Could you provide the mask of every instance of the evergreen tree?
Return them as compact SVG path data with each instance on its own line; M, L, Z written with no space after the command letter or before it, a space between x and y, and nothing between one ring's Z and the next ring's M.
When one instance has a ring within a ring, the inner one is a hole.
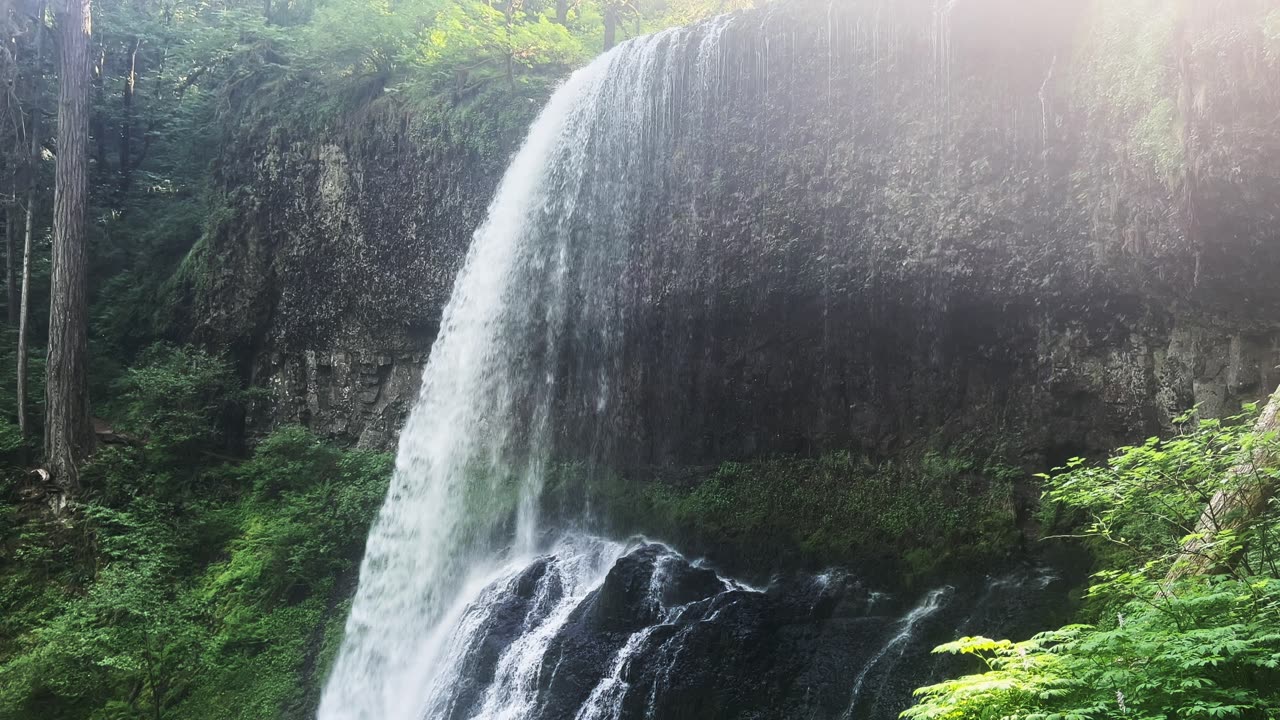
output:
M67 491L78 488L78 466L91 449L93 437L89 411L87 372L87 222L90 66L89 53L92 31L91 0L60 0L57 16L60 42L60 77L57 161L56 165L49 344L46 382L45 461L55 481Z

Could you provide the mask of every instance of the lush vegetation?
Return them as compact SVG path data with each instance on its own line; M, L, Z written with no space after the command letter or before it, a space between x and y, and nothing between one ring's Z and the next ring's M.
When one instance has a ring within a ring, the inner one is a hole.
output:
M908 583L937 578L940 572L962 571L976 562L999 563L1017 551L1023 537L1015 488L1023 473L997 459L954 449L884 462L842 451L815 458L785 456L666 472L656 478L590 473L580 464L557 467L546 494L552 513L565 498L593 498L594 506L605 510L610 533L644 532L682 546L703 548L736 572L769 572L785 567L821 568L835 564L863 563L865 571L881 575L887 583Z
M225 414L241 397L226 361L198 350L162 346L146 351L143 364L124 373L115 388L119 441L99 449L84 472L85 492L59 514L49 512L44 488L15 467L5 473L0 538L0 718L306 717L313 704L324 669L335 650L365 535L390 478L390 456L381 453L335 450L299 428L284 428L267 437L243 460L226 458Z
M1261 512L1215 519L1216 526L1202 524L1201 514L1218 491L1251 493L1274 487L1280 468L1257 459L1273 457L1274 433L1252 431L1252 414L1230 420L1188 421L1180 435L1120 449L1108 463L1097 468L1078 460L1046 480L1046 512L1060 512L1100 560L1080 622L1021 642L967 636L936 651L976 657L983 664L982 672L919 689L920 703L903 715L908 718L1024 718L1028 720L1118 718L1272 718L1280 709L1280 564L1277 557L1280 509L1273 497ZM1189 546L1205 554L1210 573L1180 573Z
M335 652L364 537L391 473L387 454L332 448L301 428L283 428L249 446L241 426L249 392L230 359L184 343L191 325L182 308L204 283L201 240L226 223L233 200L216 179L248 151L335 134L374 110L400 114L433 138L493 159L509 148L498 140L521 126L556 82L610 44L631 35L753 4L750 0L230 0L99 0L94 7L90 167L92 399L112 432L82 470L80 494L55 493L37 474L46 316L31 317L31 388L23 405L35 429L24 438L16 429L14 275L9 275L0 385L0 718L309 718L327 664ZM909 718L1271 717L1280 709L1280 576L1274 551L1280 512L1275 506L1212 540L1213 574L1168 579L1202 509L1224 480L1270 483L1277 470L1261 465L1242 475L1227 471L1273 437L1255 435L1241 419L1197 423L1173 439L1125 448L1101 468L1079 462L1047 479L1046 523L1088 546L1101 564L1079 623L1020 642L969 637L939 648L980 662L979 673L925 688ZM929 454L890 465L839 453L816 459L776 458L704 469L656 482L593 482L617 513L608 522L753 561L814 566L879 554L888 571L908 581L1006 555L1023 537L1013 470L964 454ZM33 215L32 308L47 308L57 74L50 13L42 2L5 7L0 138L4 222L10 258L17 258L27 214ZM1081 91L1114 114L1131 152L1171 185L1188 151L1173 105L1150 92L1172 69L1159 61L1179 24L1167 8L1132 3L1113 12L1137 14L1137 33L1103 34ZM1280 10L1265 19L1268 55L1280 51ZM565 467L555 485L571 496L575 467Z

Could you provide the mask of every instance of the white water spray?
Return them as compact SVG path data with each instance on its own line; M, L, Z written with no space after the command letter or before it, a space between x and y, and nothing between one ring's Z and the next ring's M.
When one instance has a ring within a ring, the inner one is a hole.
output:
M667 80L670 43L689 43L710 71L720 57L714 47L728 22L720 21L702 28L672 30L624 44L573 75L552 97L509 167L458 278L425 372L422 391L401 435L394 480L367 544L360 581L341 650L320 702L319 720L421 720L449 654L449 644L479 591L535 555L541 535L537 509L556 420L553 405L561 382L593 387L597 413L608 406L611 364L604 361L590 378L564 378L558 352L573 328L587 327L607 349L618 322L619 303L607 301L626 256L620 235L628 220L622 196L609 203L603 192L627 192L626 181L645 171L641 149L669 108L654 108L645 89ZM598 234L587 247L576 229L586 226ZM581 306L570 302L581 293L602 300ZM573 263L596 263L574 274Z

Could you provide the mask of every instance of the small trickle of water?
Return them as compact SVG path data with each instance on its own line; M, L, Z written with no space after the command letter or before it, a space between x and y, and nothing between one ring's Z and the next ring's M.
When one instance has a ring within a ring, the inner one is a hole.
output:
M922 601L899 622L901 630L885 643L857 675L851 696L850 705L842 717L845 720L853 718L869 674L879 666L892 651L898 651L893 657L894 661L901 657L915 633L920 622L933 615L944 607L954 590L951 586L930 591Z

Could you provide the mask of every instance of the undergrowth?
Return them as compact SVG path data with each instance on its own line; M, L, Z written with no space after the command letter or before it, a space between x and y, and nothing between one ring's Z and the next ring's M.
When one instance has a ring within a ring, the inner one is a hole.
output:
M0 528L0 718L211 718L311 717L322 677L336 649L365 536L392 472L389 454L334 449L299 427L282 428L265 439L243 461L227 453L226 414L242 396L225 360L194 349L163 346L147 351L140 365L121 376L113 409L121 442L99 449L82 475L87 490L67 512L49 514L40 486L10 467L1 490L7 496Z

